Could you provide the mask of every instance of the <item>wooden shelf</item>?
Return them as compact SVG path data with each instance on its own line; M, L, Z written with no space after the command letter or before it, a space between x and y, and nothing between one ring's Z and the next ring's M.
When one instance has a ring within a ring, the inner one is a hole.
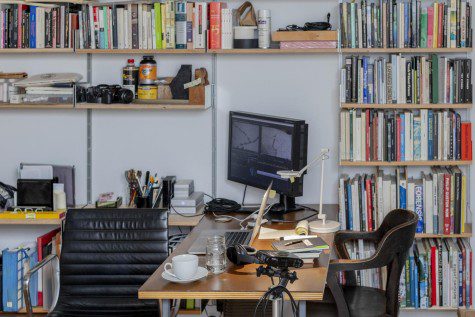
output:
M0 109L72 109L74 108L73 104L18 104L4 103L0 103Z
M456 160L458 161L403 161L391 162L373 161L367 162L369 161L340 161L340 166L356 166L360 167L367 166L446 166L465 165L469 165L473 163L471 161Z
M242 54L244 55L249 54L319 54L336 53L338 52L336 48L309 49L281 49L275 48L277 49L228 49L208 50L208 53L221 54L237 55Z
M139 102L134 102L130 104L111 104L89 103L82 103L76 104L76 109L85 109L108 110L202 110L206 109L206 105L192 105L182 101L172 100L168 100L166 101L160 101L151 103Z
M203 49L154 49L156 50L150 49L92 49L76 49L76 53L81 54L205 54L207 50Z
M473 48L342 48L341 51L343 53L364 53L368 54L385 53L466 53L471 52Z
M201 314L201 310L199 309L180 309L178 312L179 315L196 315L200 316Z
M24 308L16 312L6 312L0 311L0 315L14 316L18 315L22 315L26 314L26 308ZM48 312L48 310L46 310L42 307L33 307L33 313L36 314L47 314Z
M472 108L472 103L456 104L368 104L346 103L342 103L340 108L349 109L467 109Z
M11 48L8 48L4 49L0 49L0 54L11 54L42 53L72 53L75 51L71 48L40 48L17 48L9 49Z
M440 312L447 311L457 311L458 309L462 310L466 310L467 308L464 306L456 308L454 307L436 306L432 306L434 307L426 308L421 308L405 307L401 307L400 310L403 311L442 311Z
M61 225L62 221L64 218L60 219L0 219L0 225Z
M471 223L467 223L465 224L466 228L466 232L465 233L457 234L440 234L420 233L416 233L415 237L416 239L435 238L471 238L472 236L472 225Z

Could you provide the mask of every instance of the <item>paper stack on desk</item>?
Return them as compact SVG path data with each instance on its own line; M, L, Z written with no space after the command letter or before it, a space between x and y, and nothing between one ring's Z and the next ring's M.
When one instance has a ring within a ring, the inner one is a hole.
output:
M309 238L289 240L285 240L277 241L272 243L272 247L276 250L281 251L286 251L294 254L298 256L302 259L311 259L303 262L312 262L312 259L318 258L321 252L325 250L329 249L329 245L321 238L317 237L318 238Z

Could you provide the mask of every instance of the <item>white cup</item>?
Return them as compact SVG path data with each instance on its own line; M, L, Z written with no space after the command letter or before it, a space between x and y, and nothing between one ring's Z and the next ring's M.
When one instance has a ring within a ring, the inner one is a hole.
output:
M165 272L174 277L181 280L185 280L194 277L198 269L198 256L190 254L184 254L173 257L171 263L169 262L165 264L164 269Z

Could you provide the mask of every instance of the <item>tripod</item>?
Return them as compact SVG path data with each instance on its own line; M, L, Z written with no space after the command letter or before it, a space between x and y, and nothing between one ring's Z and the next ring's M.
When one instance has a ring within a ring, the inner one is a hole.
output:
M269 289L261 298L258 303L256 307L255 312L256 313L259 306L265 300L264 313L267 305L267 301L270 299L272 302L272 317L283 317L283 310L284 292L289 296L294 314L295 316L298 309L297 305L291 294L286 287L290 281L291 284L298 279L296 271L290 272L287 267L283 268L277 268L269 266L264 267L263 264L256 269L257 277L264 275L269 276L274 284L274 277L279 278L279 283L269 288Z

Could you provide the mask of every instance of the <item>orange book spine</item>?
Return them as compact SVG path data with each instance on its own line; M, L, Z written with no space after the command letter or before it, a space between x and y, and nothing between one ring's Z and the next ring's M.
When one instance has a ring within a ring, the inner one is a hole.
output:
M209 30L210 28L209 35L209 49L221 49L221 15L222 3L218 2L210 2L209 5Z

